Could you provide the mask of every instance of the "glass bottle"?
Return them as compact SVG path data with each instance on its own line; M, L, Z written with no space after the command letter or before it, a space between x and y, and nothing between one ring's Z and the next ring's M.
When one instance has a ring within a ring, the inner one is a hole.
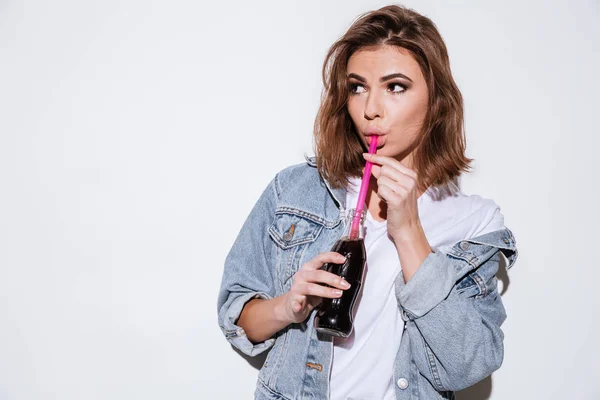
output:
M314 321L315 329L319 332L339 337L348 337L353 329L353 313L355 304L363 282L366 259L366 252L364 242L364 223L366 210L362 211L359 217L354 209L351 209L345 220L344 234L333 246L331 250L342 254L346 259L342 264L326 263L321 269L335 274L343 278L350 283L351 287L343 292L342 296L338 298L324 298L317 311ZM353 219L357 220L352 228Z

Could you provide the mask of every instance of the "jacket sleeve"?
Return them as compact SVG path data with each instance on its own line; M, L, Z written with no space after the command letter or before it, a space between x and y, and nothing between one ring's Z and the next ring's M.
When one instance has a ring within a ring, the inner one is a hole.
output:
M460 241L444 252L437 248L425 260L409 281L405 283L401 273L396 282L396 295L406 327L412 355L420 373L426 377L438 391L458 391L479 382L501 366L504 353L503 341L504 335L500 327L507 316L497 286L497 275L501 254L508 258L507 269L513 266L518 254L514 237L507 227L471 239Z
M277 175L265 189L244 223L226 258L218 298L217 306L219 326L228 341L246 355L255 356L270 348L274 343L275 339L271 338L261 343L253 344L247 337L246 333L237 323L243 308L248 301L255 298L270 299L275 297L275 261L274 246L269 245L269 236L268 229L274 218L277 200Z

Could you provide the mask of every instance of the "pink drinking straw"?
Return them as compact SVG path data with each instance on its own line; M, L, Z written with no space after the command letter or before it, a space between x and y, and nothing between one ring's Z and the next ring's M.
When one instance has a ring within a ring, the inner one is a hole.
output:
M367 161L365 166L357 203L351 226L350 239L355 241L358 237L358 231L362 212L364 208L367 190L368 190L369 182L371 176L372 164L371 162ZM369 149L369 154L375 154L377 148L378 136L374 134L371 138Z

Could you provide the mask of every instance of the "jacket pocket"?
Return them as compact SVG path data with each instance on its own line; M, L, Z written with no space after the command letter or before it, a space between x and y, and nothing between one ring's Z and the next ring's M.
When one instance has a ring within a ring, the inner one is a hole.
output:
M291 279L300 267L300 262L303 253L307 246L316 240L323 229L324 225L319 217L297 209L286 207L281 207L276 210L274 220L269 229L269 234L272 239L278 248L277 270L283 286L291 286Z

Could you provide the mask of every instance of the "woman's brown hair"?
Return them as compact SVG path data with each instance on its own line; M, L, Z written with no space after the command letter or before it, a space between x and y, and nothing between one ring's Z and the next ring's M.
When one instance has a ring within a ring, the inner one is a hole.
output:
M401 6L391 5L362 15L355 21L345 34L331 46L323 64L322 75L324 86L320 107L315 122L314 130L317 167L322 176L337 188L347 185L349 176L360 176L364 161L362 154L366 149L359 138L347 109L348 92L347 65L352 54L361 49L384 45L397 46L409 51L419 65L428 87L429 103L418 144L413 153L413 169L417 170L419 191L423 191L431 185L443 185L469 170L472 159L465 157L465 139L463 123L463 103L462 96L452 76L446 46L434 23L428 18L410 9Z

